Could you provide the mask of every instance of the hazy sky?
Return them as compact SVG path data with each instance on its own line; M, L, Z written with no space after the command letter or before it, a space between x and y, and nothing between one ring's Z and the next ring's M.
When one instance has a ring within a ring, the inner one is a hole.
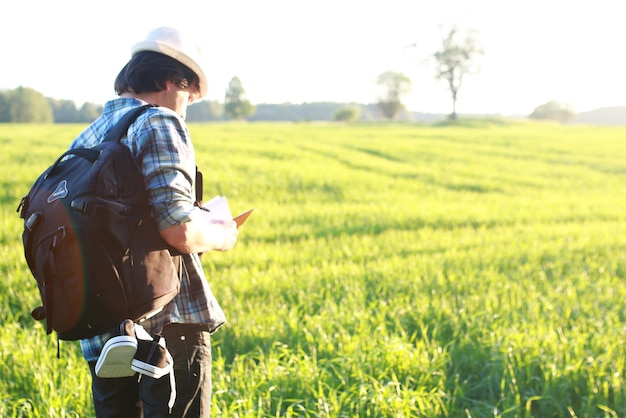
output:
M112 86L115 76L129 58L131 45L140 40L153 28L166 25L184 28L198 34L211 64L208 69L209 99L222 101L229 79L238 76L253 103L295 103L325 101L370 103L376 100L376 77L384 71L403 72L413 81L413 92L404 99L408 108L415 111L448 113L451 109L449 94L445 84L433 78L434 69L426 65L427 59L440 45L440 25L456 24L462 29L476 29L485 54L480 60L481 73L467 78L459 93L457 112L464 113L528 114L537 106L551 100L569 103L579 112L606 106L626 105L626 27L623 0L568 1L560 0L431 0L427 1L395 0L318 0L314 1L280 0L171 0L113 0L96 2L88 0L24 0L6 2L1 6L0 43L2 58L0 69L0 88L31 87L49 97L75 100L79 106L86 101L101 103L115 97Z

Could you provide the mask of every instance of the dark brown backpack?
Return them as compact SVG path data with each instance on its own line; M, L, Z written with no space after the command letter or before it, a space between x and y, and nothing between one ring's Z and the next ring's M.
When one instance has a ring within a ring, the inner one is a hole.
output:
M88 338L106 332L128 318L136 321L160 309L178 294L180 287L180 256L173 256L173 252L160 236L156 223L151 217L143 176L127 146L121 143L130 126L141 113L155 105L146 105L134 109L127 113L99 145L93 148L77 148L65 152L37 180L17 208L24 221L23 242L26 261L38 285L43 306L31 312L36 320L46 319L47 333L56 331L60 340L74 340Z

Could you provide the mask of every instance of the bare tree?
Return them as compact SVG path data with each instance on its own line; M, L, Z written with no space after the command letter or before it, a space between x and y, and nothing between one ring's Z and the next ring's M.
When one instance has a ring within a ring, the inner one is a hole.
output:
M452 100L452 112L449 117L453 120L457 119L456 105L458 94L463 82L464 76L477 73L479 69L475 60L476 56L484 54L476 39L477 31L471 30L464 33L459 33L457 27L453 26L447 34L441 38L442 42L441 49L433 54L436 64L436 78L446 82L450 91ZM457 39L459 35L462 39Z

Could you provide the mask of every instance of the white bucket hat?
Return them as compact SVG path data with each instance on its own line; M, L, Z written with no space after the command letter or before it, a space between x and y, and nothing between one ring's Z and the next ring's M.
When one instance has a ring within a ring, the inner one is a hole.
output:
M133 56L137 53L143 51L152 51L161 53L175 59L188 67L197 75L199 80L200 98L205 96L208 89L206 76L202 68L203 59L201 50L198 44L193 41L186 35L177 29L165 27L161 27L153 30L148 34L145 40L134 45L131 49L131 53Z

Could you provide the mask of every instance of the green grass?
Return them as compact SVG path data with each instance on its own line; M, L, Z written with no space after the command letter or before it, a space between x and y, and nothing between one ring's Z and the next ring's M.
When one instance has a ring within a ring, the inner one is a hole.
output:
M225 194L235 214L253 206L256 210L241 230L239 242L232 252L208 254L202 259L212 286L230 321L213 336L213 414L218 417L617 417L626 415L626 313L623 308L626 297L626 129L494 121L473 121L435 126L404 124L295 124L244 123L192 124L190 128L205 181L205 195ZM1 194L0 317L4 326L0 336L0 417L92 416L89 374L76 343L61 342L61 359L56 359L57 341L29 317L39 295L21 254L21 223L14 209L39 173L59 155L83 125L0 125L0 163L4 169Z

